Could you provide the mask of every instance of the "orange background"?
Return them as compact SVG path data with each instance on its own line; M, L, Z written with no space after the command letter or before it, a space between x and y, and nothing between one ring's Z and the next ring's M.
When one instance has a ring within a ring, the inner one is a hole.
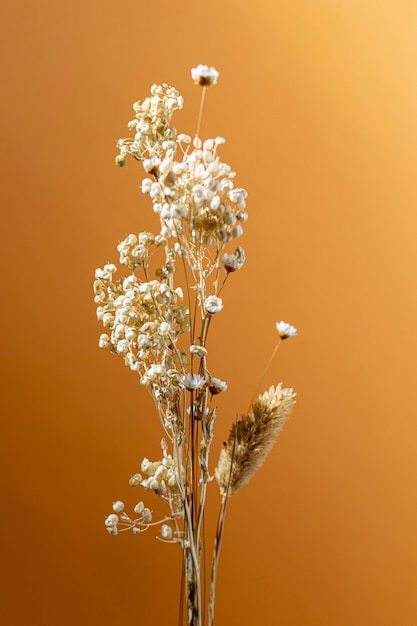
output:
M200 93L189 78L189 69L199 63L214 65L221 73L219 85L208 93L202 135L227 137L221 155L237 172L237 184L248 189L250 217L242 243L247 253L247 266L230 280L224 296L225 308L212 331L211 370L229 382L229 391L219 401L218 442L225 438L236 411L244 411L276 339L275 320L284 319L299 327L299 337L284 344L265 384L282 380L298 392L297 408L261 472L230 502L219 575L217 625L338 626L415 626L417 622L416 384L417 320L416 176L417 156L417 5L415 0L290 0L239 2L92 0L1 1L2 131L2 372L2 623L6 626L110 626L114 624L176 624L180 551L156 542L153 535L108 537L102 524L113 500L120 498L133 505L141 496L126 484L144 456L158 457L160 432L145 391L122 363L96 347L101 328L95 318L92 290L94 268L117 259L116 244L126 233L157 228L149 202L137 189L141 171L132 161L124 171L114 168L115 140L125 135L133 101L147 97L152 82L169 82L185 96L185 109L174 118L179 131L194 133Z

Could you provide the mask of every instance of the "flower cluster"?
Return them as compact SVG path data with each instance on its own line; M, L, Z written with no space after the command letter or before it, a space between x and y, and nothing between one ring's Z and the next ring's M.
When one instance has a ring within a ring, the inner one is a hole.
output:
M127 155L130 154L138 160L143 159L145 154L158 155L168 149L175 149L176 128L170 125L173 113L183 107L183 99L177 90L167 85L152 85L151 90L151 97L146 98L143 102L138 101L133 106L136 118L129 122L128 127L136 131L134 138L120 139L117 143L120 153L116 158L116 164L122 167L125 163Z
M161 443L163 451L163 459L160 461L152 462L145 458L143 460L141 466L141 471L149 477L144 479L139 483L147 490L153 491L159 495L166 496L169 492L167 491L174 492L178 491L178 485L176 475L176 468L175 463L171 455L167 453L167 445L164 439Z
M221 162L217 154L217 149L220 144L224 143L224 139L219 137L202 142L198 137L193 140L194 149L190 152L191 137L183 134L178 137L183 157L181 161L175 159L176 151L170 148L165 153L164 158L152 158L144 162L145 171L153 175L142 180L142 192L150 195L153 204L153 208L172 235L182 241L186 224L193 243L202 243L206 246L210 244L213 237L220 245L225 244L243 233L242 224L247 220L246 205L247 191L241 188L235 188L233 181L235 174L227 164Z
M97 309L97 316L109 333L103 333L100 337L99 346L103 348L110 347L112 352L122 357L129 368L140 374L142 385L155 383L166 393L172 395L171 383L183 370L188 358L185 352L176 348L177 337L189 331L189 310L183 303L183 294L180 288L173 289L163 281L140 281L134 273L126 278L113 281L113 274L116 270L115 265L109 264L96 271L96 280L94 286L96 303L100 304ZM125 252L136 245L137 237L130 235L119 248Z
M109 534L116 535L121 531L132 529L135 534L142 532L150 527L152 520L152 513L150 509L145 507L144 503L141 500L134 508L134 512L139 516L134 519L131 519L124 510L124 503L120 501L116 501L113 505L113 512L105 518L105 525Z

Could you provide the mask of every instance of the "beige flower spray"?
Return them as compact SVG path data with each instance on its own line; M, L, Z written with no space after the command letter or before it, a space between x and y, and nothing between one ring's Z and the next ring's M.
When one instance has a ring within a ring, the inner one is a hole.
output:
M215 396L227 390L227 383L212 375L208 365L208 330L225 305L220 295L230 274L241 269L246 261L243 247L229 248L242 234L247 217L246 206L247 191L234 185L235 172L217 154L225 140L220 137L203 141L199 136L207 88L217 83L219 75L214 68L200 65L192 70L192 80L203 89L195 138L178 133L171 123L173 113L183 107L183 100L177 90L167 85L152 85L150 97L133 105L135 116L128 126L134 137L119 140L116 164L123 167L129 157L141 162L144 172L141 187L143 194L149 196L159 221L159 233L143 232L128 235L118 244L119 262L126 270L116 279L117 267L110 263L96 271L94 290L98 318L105 328L98 345L122 359L152 396L162 431L161 458L155 461L144 458L139 472L130 477L129 484L157 495L166 505L166 516L154 521L152 511L140 500L129 516L122 501L113 502L113 512L105 518L105 526L112 536L128 529L137 535L153 527L158 528L160 541L179 545L182 553L184 583L180 598L179 623L194 626L214 625L217 570L228 499L247 483L263 462L278 436L293 407L295 393L280 384L255 397L247 413L232 425L228 440L223 446L214 474L220 490L221 501L211 569L210 595L205 605L206 547L203 537L207 490L213 478L210 469L210 451L217 412ZM278 339L267 369L283 339L297 335L294 327L281 321L277 323Z

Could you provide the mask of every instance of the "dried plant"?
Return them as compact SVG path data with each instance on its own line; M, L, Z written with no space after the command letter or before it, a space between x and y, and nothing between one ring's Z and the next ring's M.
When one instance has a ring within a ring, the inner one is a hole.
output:
M164 84L151 86L151 97L134 104L135 117L128 125L134 137L119 140L116 164L122 167L129 156L141 162L145 173L141 186L143 194L149 195L159 222L159 232L130 234L118 244L119 260L126 272L119 278L114 278L118 268L110 263L97 270L94 287L97 316L107 331L100 336L99 345L122 359L152 396L164 436L161 442L161 458L155 461L143 459L140 471L131 477L129 483L156 494L168 508L163 519L154 520L152 511L141 500L134 508L134 515L129 516L122 501L113 502L113 512L104 519L108 532L113 536L126 529L137 535L152 527L159 527L159 540L181 546L184 586L181 597L179 622L194 626L213 625L217 570L228 498L246 484L265 459L292 409L295 393L280 384L255 397L248 412L232 425L228 441L224 445L214 473L220 489L221 501L211 569L210 597L204 607L206 578L203 533L208 485L212 480L209 461L216 417L215 396L227 389L227 383L212 375L208 365L208 333L213 320L223 309L221 292L230 274L241 269L245 261L245 251L238 245L233 252L226 248L241 236L247 218L246 205L247 191L234 185L235 172L219 159L218 150L225 139L218 137L201 141L200 130L205 95L208 88L217 83L218 73L213 68L199 66L192 70L192 79L203 89L195 138L178 133L171 123L173 113L183 107L183 100L177 90ZM280 321L277 325L278 339L271 361L283 339L296 335L295 327Z

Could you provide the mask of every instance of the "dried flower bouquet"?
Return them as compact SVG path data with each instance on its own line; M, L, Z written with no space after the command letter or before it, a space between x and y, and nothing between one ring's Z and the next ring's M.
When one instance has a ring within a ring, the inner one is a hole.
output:
M212 374L208 364L208 333L213 320L223 309L222 290L229 275L243 267L245 252L239 245L231 252L227 246L240 236L247 218L245 189L234 186L235 173L217 155L224 138L201 140L199 131L206 90L217 82L218 74L214 68L200 65L192 70L192 79L203 88L196 137L179 134L171 124L172 114L183 107L183 99L177 90L165 84L152 86L150 97L133 105L135 117L128 125L135 137L119 140L116 163L122 167L129 156L141 162L146 174L142 182L142 193L149 195L160 223L159 233L142 232L128 235L118 246L120 262L126 269L124 277L113 279L117 269L112 263L97 270L94 286L97 315L107 331L100 336L99 346L120 357L151 394L164 435L161 444L161 458L155 461L143 459L140 473L134 474L129 482L159 496L168 509L164 518L155 521L151 510L140 500L130 517L121 501L113 502L113 512L105 518L105 524L111 536L130 529L135 535L158 525L162 542L179 544L182 552L183 578L179 622L194 626L213 625L217 570L228 498L246 484L265 459L292 409L295 393L280 384L255 397L247 413L232 425L228 441L224 443L214 473L221 495L218 526L215 534L208 601L205 607L206 573L202 564L211 561L203 556L206 547L202 537L208 486L213 477L209 465L216 415L215 396L227 389L227 384ZM278 339L271 360L283 339L296 335L296 328L280 321L277 325ZM182 288L175 280L182 279Z

